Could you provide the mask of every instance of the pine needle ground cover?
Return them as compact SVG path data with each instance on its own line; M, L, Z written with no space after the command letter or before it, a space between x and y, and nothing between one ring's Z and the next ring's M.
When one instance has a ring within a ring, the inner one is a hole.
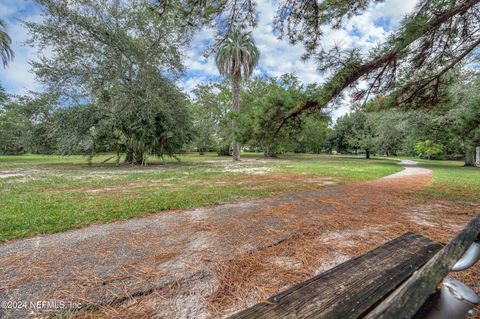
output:
M16 241L0 246L0 267L6 273L3 287L7 287L7 297L31 300L42 298L77 302L85 306L81 311L58 314L59 318L150 318L154 316L165 318L187 316L199 318L218 318L236 312L353 257L358 256L410 230L446 244L473 217L480 207L479 202L429 198L419 201L415 195L431 185L435 172L423 170L423 174L404 174L399 177L333 185L319 189L280 194L266 198L237 201L233 203L190 210L164 212L122 222L115 222L28 240ZM479 265L467 271L454 275L478 292ZM331 182L333 177L317 177L307 178ZM261 179L262 175L256 175L250 178Z
M174 159L151 159L146 167L132 167L113 163L112 155L108 154L96 157L90 167L83 156L50 156L40 155L0 156L0 241L4 241L84 227L93 224L127 219L168 210L179 210L288 192L315 190L329 186L375 179L401 170L393 160L368 160L328 156L300 155L295 154L282 156L277 159L264 159L260 154L242 154L243 161L234 165L229 158L219 157L210 152L203 156L192 154L180 155L178 161Z

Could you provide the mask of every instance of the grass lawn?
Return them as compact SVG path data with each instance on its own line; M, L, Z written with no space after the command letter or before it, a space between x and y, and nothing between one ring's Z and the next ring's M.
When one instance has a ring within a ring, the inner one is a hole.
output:
M447 161L431 160L415 159L423 167L433 170L433 180L431 185L423 190L420 194L422 196L436 198L441 198L453 200L480 201L480 168L468 167L463 167L464 163L461 161Z
M148 167L131 167L103 161L112 155L103 155L95 158L92 167L87 166L84 156L48 156L40 155L0 156L0 241L4 241L87 226L96 223L103 223L173 209L185 209L231 201L242 198L264 196L276 193L319 189L328 185L355 182L378 178L401 170L393 160L368 160L319 155L293 154L283 156L279 159L265 160L258 154L243 154L243 161L235 165L229 158L219 157L212 153L201 156L197 154L187 154L179 156L179 161L172 159L151 159Z

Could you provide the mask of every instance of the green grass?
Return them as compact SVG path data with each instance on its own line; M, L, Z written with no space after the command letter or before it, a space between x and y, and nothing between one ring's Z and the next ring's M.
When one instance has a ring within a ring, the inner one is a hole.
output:
M284 157L288 162L279 164L278 171L289 173L302 173L315 174L339 178L346 182L357 182L379 178L402 170L395 161L383 159L378 159L366 160L362 157L321 156L317 157L321 160L315 160L315 156L307 154L300 155L292 155Z
M421 195L427 197L448 199L453 200L480 201L480 168L468 167L463 167L464 163L460 161L447 161L431 160L415 159L423 167L431 169L433 172L433 180L431 185L420 192Z
M39 234L58 232L90 225L135 217L171 209L185 209L226 202L248 197L256 197L285 192L319 189L324 185L302 182L303 179L326 176L335 178L340 184L378 178L401 170L393 160L369 160L324 156L289 154L274 160L262 160L260 154L242 154L244 161L235 165L227 158L209 154L202 156L195 154L179 155L179 161L172 159L152 159L148 167L132 167L101 162L112 156L107 154L95 158L91 167L87 165L84 156L67 157L38 155L0 156L0 172L18 175L0 179L0 241L29 237ZM262 171L264 175L251 175Z

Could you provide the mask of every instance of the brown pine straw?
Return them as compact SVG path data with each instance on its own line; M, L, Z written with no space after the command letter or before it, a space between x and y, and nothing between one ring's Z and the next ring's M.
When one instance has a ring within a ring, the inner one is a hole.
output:
M195 262L187 265L186 273L178 275L178 280L169 280L165 286L157 287L133 296L131 287L126 285L120 290L123 281L118 279L132 278L140 282L167 276L153 266L177 257L182 250L181 246L172 246L170 251L155 257L145 263L125 265L125 271L119 277L110 277L111 282L119 282L117 287L119 302L109 304L99 304L78 292L88 286L95 287L105 282L106 278L96 278L94 273L82 272L82 287L66 287L58 295L82 301L92 306L81 311L61 314L67 318L168 318L182 317L183 298L195 296L195 312L190 317L223 317L250 306L348 259L362 254L406 232L414 232L445 244L479 211L479 203L455 202L444 200L428 200L420 203L415 197L415 191L430 182L430 175L421 177L374 181L365 183L346 185L331 193L297 195L289 202L271 209L267 200L262 210L249 213L240 219L234 215L221 216L197 221L188 231L192 234L207 234L222 245L213 249L209 247L199 251L199 255ZM480 294L480 264L467 271L450 275L464 282ZM174 234L187 224L179 222L177 227L170 230ZM131 243L139 246L143 243Z

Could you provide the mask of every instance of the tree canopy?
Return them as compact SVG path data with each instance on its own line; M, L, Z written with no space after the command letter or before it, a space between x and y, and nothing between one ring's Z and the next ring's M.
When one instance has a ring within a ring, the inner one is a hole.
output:
M84 145L81 149L88 154L94 154L98 144L106 144L110 150L126 154L126 161L130 163L144 163L146 154L173 155L190 137L189 129L190 123L186 97L172 81L183 71L182 50L190 40L190 29L178 22L174 13L160 17L152 9L151 3L146 0L122 1L96 0L68 1L39 0L44 18L41 22L24 21L31 36L29 43L41 50L47 47L52 49L52 56L42 56L32 64L33 71L49 93L58 95L60 106L76 106L70 110L63 110L62 116L78 116L85 120L78 122L72 119L71 134L81 134L66 140L73 142L73 147L63 146L62 150L79 150L77 146ZM79 139L85 142L78 144Z
M367 52L361 48L346 49L339 46L327 49L320 45L325 28L341 28L348 18L362 12L381 1L375 0L349 1L285 0L278 3L277 13L274 23L279 34L289 39L293 43L303 43L307 52L306 57L312 57L318 62L320 71L330 74L325 82L309 100L298 104L293 111L283 114L278 130L289 120L313 109L322 109L342 98L345 92L350 91L355 99L365 101L376 94L387 95L391 98L385 101L392 105L408 107L423 107L436 104L443 87L446 74L459 63L473 54L479 54L477 49L480 44L480 34L479 30L480 12L479 0L422 0L411 14L406 17L395 32L385 41L372 50ZM215 25L219 30L218 44L222 42L229 29L246 25L255 26L255 2L251 0L232 0L221 2L211 1L173 0L159 2L157 9L160 14L176 8L183 8L184 13L191 13L190 23ZM362 82L368 83L367 89L359 89L358 84Z
M290 123L280 134L276 134L276 125L269 120L276 113L282 113L295 107L297 102L308 98L313 86L304 86L295 75L286 74L276 78L264 77L257 77L243 83L240 97L240 107L242 111L238 118L237 138L248 149L254 151L262 151L265 156L271 157L281 153L290 151L299 152L310 152L317 153L324 149L329 119L327 114L319 112L314 116L300 118L296 121ZM192 102L193 114L195 126L195 138L194 143L197 149L206 150L215 150L224 155L229 146L230 136L234 133L227 123L235 116L232 112L230 101L231 95L228 82L212 84L201 84L194 90L195 96Z
M434 109L382 109L382 99L374 103L370 103L366 109L359 109L338 119L329 136L330 148L343 153L354 151L359 148L358 141L365 141L365 136L370 143L371 150L381 154L392 155L402 154L411 156L416 155L431 158L442 158L457 159L462 158L466 153L466 165L473 165L472 157L476 146L480 145L480 101L479 97L480 85L480 77L478 71L468 68L461 69L457 68L449 73L451 79L442 93L442 98ZM370 129L371 135L365 135L362 130L355 129L353 118L363 118Z
M361 47L323 46L322 41L326 30L344 27L348 19L367 10L375 10L380 0L343 1L297 0L279 2L274 23L276 33L306 48L304 58L314 59L324 77L323 83L305 85L293 74L271 77L263 76L250 79L260 54L247 28L256 26L255 2L250 0L203 1L173 0L159 2L148 0L119 1L103 0L38 0L42 10L43 20L23 22L30 35L29 43L38 49L38 59L32 63L32 69L46 92L30 97L8 97L0 87L0 138L4 143L3 153L32 152L82 153L91 156L101 152L125 154L126 163L143 164L148 155L172 155L190 146L200 151L215 150L220 154L229 154L231 143L272 156L288 151L318 152L328 149L340 152L354 152L420 155L420 149L434 149L437 157L455 157L463 153L472 154L472 149L480 144L479 119L478 73L480 34L480 0L421 0L416 7L385 40L370 50ZM206 26L218 28L218 37L211 48L216 54L216 65L226 81L199 85L189 98L176 84L185 70L183 55L195 31ZM353 98L354 111L340 118L331 128L328 113L347 96ZM3 21L0 25L0 47L3 65L12 59L9 39ZM41 53L47 48L49 53L46 57Z
M244 32L239 29L234 29L225 39L218 49L216 56L216 63L219 73L232 81L236 81L238 79L247 79L252 75L253 71L259 60L260 55L259 51L254 42L250 32Z

